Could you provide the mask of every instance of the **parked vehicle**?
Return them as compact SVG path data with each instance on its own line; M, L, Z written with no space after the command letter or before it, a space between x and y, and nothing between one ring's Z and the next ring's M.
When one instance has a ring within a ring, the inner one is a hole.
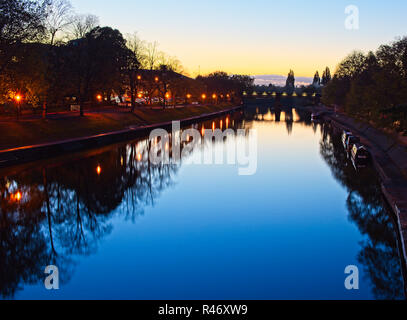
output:
M350 135L346 140L344 145L345 149L348 153L351 152L352 149L355 144L360 144L360 138L356 136Z
M351 158L353 163L355 167L366 166L369 164L371 157L370 152L366 149L367 148L359 143L357 143L353 145L351 152Z

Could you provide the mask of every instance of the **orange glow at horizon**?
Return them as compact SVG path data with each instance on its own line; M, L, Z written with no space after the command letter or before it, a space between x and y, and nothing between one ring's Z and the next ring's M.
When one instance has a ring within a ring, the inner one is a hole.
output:
M179 47L173 49L178 55L191 76L206 75L218 70L224 71L229 74L242 74L251 76L260 75L274 75L287 76L290 69L294 70L296 78L303 77L313 77L316 70L322 71L328 66L333 74L337 64L350 52L355 48L335 47L320 52L315 50L315 47L310 46L306 43L302 43L302 49L298 51L298 43L294 42L286 46L288 47L278 52L275 45L264 45L264 49L255 51L255 59L251 47L248 52L238 46L236 49L232 49L233 54L230 54L232 48L220 46L210 51L204 50L197 54L196 50L189 52L190 48L185 48L181 51ZM269 56L272 51L272 58ZM200 66L199 70L196 66Z

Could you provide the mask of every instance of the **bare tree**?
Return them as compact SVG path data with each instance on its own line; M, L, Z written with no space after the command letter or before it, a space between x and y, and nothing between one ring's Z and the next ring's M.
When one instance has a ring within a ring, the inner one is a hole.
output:
M71 30L71 34L74 39L76 39L83 38L86 34L99 25L99 19L97 16L89 14L90 15L76 15L73 19Z
M132 33L134 34L126 34L125 38L126 40L126 44L129 50L133 53L140 65L140 68L146 68L148 65L148 61L147 46L145 42L138 37L137 32Z
M128 50L125 77L127 79L127 83L131 99L131 112L133 113L135 109L136 103L136 97L138 89L139 88L141 79L138 73L140 69L145 67L146 63L146 58L145 43L137 37L137 32L132 34L126 34L126 45Z
M184 69L182 64L180 60L177 57L173 56L168 56L166 65L167 64L171 70L177 73L183 74L184 73Z
M46 9L47 14L46 25L47 30L49 34L50 44L53 45L55 41L56 36L58 32L65 31L73 22L73 8L71 4L68 0L49 0Z
M152 42L154 43L148 43L146 47L146 53L147 61L147 65L150 70L152 70L156 67L158 60L159 56L158 47L158 43L156 42Z

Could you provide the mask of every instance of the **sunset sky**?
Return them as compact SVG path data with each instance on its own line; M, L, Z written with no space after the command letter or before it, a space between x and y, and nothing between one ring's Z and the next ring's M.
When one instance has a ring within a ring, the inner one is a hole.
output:
M138 32L140 38L149 42L157 41L162 51L179 58L190 75L197 75L199 70L203 74L222 69L227 72L255 75L272 74L286 75L291 67L298 76L312 76L316 70L322 71L327 65L333 69L340 60L355 48L365 51L375 49L381 44L390 42L396 38L407 34L407 0L374 1L370 0L303 1L297 0L286 1L258 0L245 1L237 0L176 1L162 0L149 1L131 0L71 0L78 13L91 13L99 16L102 25L107 25L118 29L123 33ZM351 31L345 29L344 23L346 18L345 9L349 5L357 5L360 11L360 29Z

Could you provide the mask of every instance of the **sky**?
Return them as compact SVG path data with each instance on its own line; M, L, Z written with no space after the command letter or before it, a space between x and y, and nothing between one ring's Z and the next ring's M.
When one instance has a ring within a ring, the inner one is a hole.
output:
M287 75L292 68L297 76L304 77L312 77L317 69L321 73L328 65L333 71L342 58L354 50L368 51L377 49L379 45L387 43L407 34L407 1L403 0L337 0L333 1L321 0L295 0L285 1L263 0L207 0L203 1L189 0L156 0L152 1L128 0L70 0L78 13L90 13L98 16L102 26L109 26L119 29L123 34L137 32L140 38L149 42L157 41L161 50L172 56L178 57L188 74L194 76L220 70L233 74L264 75ZM359 30L349 30L345 28L345 21L348 16L345 12L345 8L350 5L356 5L359 11Z

